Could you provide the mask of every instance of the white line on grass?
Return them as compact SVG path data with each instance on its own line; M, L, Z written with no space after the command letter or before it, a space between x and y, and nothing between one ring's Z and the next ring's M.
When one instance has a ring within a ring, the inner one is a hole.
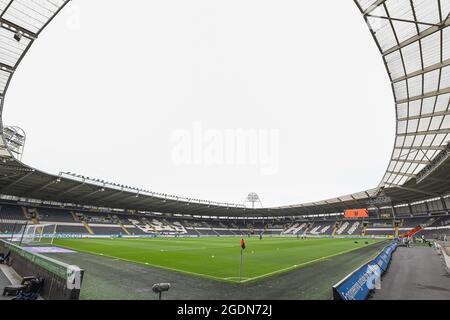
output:
M123 261L159 268L200 277L212 279L222 281L236 283L244 283L267 277L273 275L302 267L303 266L317 262L337 256L356 250L363 247L354 248L347 250L334 254L326 256L289 267L281 269L258 276L249 278L247 277L241 277L246 280L238 281L231 279L239 279L239 277L218 277L210 275L193 272L155 264L146 262L142 262L123 258L119 258L115 256L106 255L86 250L75 249L58 244L57 246L95 255L100 255L104 257L112 258ZM371 244L372 245L378 242L376 242Z
M159 265L151 263L132 260L124 258L120 258L113 256L98 253L86 250L75 249L71 249L79 252L86 253L94 255L100 255L103 257L107 257L116 259L132 263L135 263L158 268L163 269L174 271L181 273L193 275L205 278L208 278L221 281L228 281L222 277L218 277L210 275L197 273L189 271L177 269L175 268L164 266ZM70 249L69 248L58 244L57 246ZM239 283L239 281L233 281L231 282L235 282Z
M354 248L337 253L319 258L312 260L299 264L289 267L281 269L258 276L250 278L248 278L245 280L240 281L240 283L243 283L263 278L280 273L281 273L301 267L310 264L324 260L350 252L359 249L363 248L361 247L357 247L359 248Z
M240 279L239 277L228 277L226 278L222 278L225 280ZM247 277L242 277L242 279L250 279ZM237 282L239 282L238 280Z

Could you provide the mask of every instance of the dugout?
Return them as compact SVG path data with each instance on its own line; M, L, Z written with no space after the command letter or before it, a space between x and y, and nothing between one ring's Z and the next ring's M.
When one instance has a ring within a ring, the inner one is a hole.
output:
M40 294L44 299L53 300L78 300L79 298L84 271L77 266L69 265L46 256L28 251L21 247L0 239L0 252L10 252L9 265L22 277L34 276L44 278L45 282Z

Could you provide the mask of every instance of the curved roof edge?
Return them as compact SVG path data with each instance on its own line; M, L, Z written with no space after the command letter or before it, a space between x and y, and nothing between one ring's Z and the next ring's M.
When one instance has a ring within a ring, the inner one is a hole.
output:
M332 199L304 204L271 208L249 209L240 205L188 199L144 191L133 188L71 177L63 174L53 175L29 167L14 158L0 135L0 193L24 199L37 199L62 203L166 213L219 216L288 216L342 212L346 209L389 206L434 198L442 198L450 193L450 35L450 2L434 0L354 0L362 14L379 49L390 77L395 101L397 120L397 130L395 144L390 163L381 183L377 188ZM0 128L4 129L1 118L5 95L15 70L41 32L70 0L44 0L37 2L28 2L20 0L0 1Z

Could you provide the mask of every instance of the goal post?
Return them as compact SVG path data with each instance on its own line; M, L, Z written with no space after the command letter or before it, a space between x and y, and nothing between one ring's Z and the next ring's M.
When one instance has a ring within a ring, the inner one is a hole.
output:
M22 228L21 232L17 234L17 239L20 243L28 245L39 244L53 244L54 239L56 234L57 224L34 224L32 225L27 225Z

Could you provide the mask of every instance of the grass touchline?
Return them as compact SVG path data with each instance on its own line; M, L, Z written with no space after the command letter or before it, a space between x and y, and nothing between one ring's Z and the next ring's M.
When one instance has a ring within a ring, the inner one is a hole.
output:
M303 240L294 238L278 237L268 237L261 240L254 238L246 238L246 247L244 254L244 266L241 281L232 279L239 279L240 271L240 238L233 238L220 237L216 238L188 238L168 239L164 238L128 239L121 238L111 239L56 239L55 245L86 253L95 254L114 259L137 263L215 280L236 283L244 283L278 274L355 250L380 241L373 239L360 239L350 238L342 239L318 238Z

